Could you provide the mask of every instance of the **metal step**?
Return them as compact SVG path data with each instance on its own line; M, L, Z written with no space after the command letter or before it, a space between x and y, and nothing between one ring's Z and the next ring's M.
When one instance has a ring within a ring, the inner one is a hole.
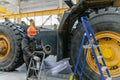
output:
M32 76L26 79L30 80L38 80L38 77L34 76Z
M110 77L106 78L106 80L113 80L111 79L113 78Z
M103 56L97 56L97 58L98 60L103 58Z
M93 45L87 44L89 45L83 45L83 48L92 48L92 46L95 48L99 47L99 45Z
M105 67L104 65L101 69L103 72L107 69L106 65Z
M30 67L30 69L36 70L40 70L39 69L34 67Z

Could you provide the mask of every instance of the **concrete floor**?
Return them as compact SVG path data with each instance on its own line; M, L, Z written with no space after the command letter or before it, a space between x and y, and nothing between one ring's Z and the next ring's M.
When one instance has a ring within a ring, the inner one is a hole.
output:
M25 64L22 65L22 66L15 71L11 72L0 72L0 80L26 80L26 73ZM60 78L60 75L58 79L58 76L55 77L54 75L54 77L47 75L47 79L46 78L45 76L42 76L41 79L42 80L70 80L68 79L69 75L65 75Z
M61 61L60 62L56 62L56 57L55 56L50 56L45 59L45 62L48 62L46 63L46 69L49 66L50 67L52 65L53 66L53 65L56 66L57 68L52 68L53 70L58 70L58 71L61 70L63 68L64 69L63 72L60 73L64 73L64 74L57 74L57 75L54 75L55 76L51 75L51 73L48 73L50 70L47 72L48 74L46 76L44 71L43 70L41 75L41 79L40 80L69 80L69 76L70 76L70 74L67 74L67 73L71 73L72 71L71 71L71 68L67 66L70 64L68 63L68 59L64 59ZM16 71L13 71L13 72L0 72L0 80L26 80L26 73L28 72L26 71L26 65L24 64L20 67L18 69L16 69ZM66 69L64 69L65 67ZM58 64L58 63L60 63ZM65 64L63 65L63 64ZM57 68L59 68L57 69ZM58 70L58 69L60 69ZM55 71L55 72L57 72ZM54 72L54 71L53 71ZM66 74L65 74L66 73Z

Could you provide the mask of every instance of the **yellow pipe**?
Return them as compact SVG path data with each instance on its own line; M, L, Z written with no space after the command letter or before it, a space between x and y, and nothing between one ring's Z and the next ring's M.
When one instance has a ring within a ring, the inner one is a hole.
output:
M69 9L70 8L59 8L57 9L47 10L34 12L30 12L17 14L5 15L0 16L0 19L4 19L5 17L10 18L21 18L26 17L39 16L49 15L58 14L63 14L64 12L65 11Z

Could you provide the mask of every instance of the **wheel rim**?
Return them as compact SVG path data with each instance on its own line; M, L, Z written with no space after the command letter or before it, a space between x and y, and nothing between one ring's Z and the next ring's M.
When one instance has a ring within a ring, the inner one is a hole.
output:
M99 44L100 48L100 49L105 60L107 66L110 72L112 77L116 77L120 76L120 67L119 69L120 65L120 53L119 55L120 49L120 34L114 32L108 31L101 31L103 32L99 32L95 34L95 36ZM93 57L90 49L89 48L87 55L87 63L92 70L98 74L99 74L99 72L96 64L95 63L94 57ZM99 60L99 62L101 66L103 65L101 60ZM97 56L98 54L98 53L96 49L95 49ZM105 72L104 71L104 75L107 76Z
M8 38L4 35L0 35L0 60L4 60L5 59L9 56L10 52L10 42Z

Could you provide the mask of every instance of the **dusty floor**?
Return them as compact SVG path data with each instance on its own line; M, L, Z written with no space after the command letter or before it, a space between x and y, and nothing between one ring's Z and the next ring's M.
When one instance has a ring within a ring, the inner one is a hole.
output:
M13 71L13 72L0 72L0 80L26 80L26 69L24 63L21 67L17 69L16 71ZM47 75L47 77L46 76L43 76L41 77L41 80L70 80L68 79L69 75L64 75L60 78L60 76L59 76L59 79L58 76L55 77L55 76L54 77L51 77L51 76ZM46 78L47 78L47 79Z

